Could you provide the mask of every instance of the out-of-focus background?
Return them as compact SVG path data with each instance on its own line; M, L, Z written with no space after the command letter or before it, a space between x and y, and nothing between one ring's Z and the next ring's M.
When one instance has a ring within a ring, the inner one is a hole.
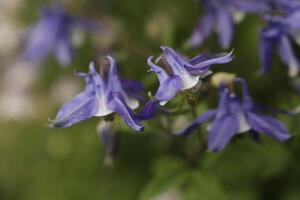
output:
M159 46L163 44L168 45L191 57L206 50L215 53L224 51L218 46L216 35L212 35L203 47L190 50L185 48L184 44L196 24L201 13L200 7L197 0L85 0L67 0L60 2L70 14L84 17L102 23L102 30L94 34L78 31L73 35L77 45L74 60L69 67L62 67L51 55L39 65L26 63L20 60L27 31L39 19L39 11L43 6L52 5L52 1L32 0L0 0L0 200L65 200L86 199L121 200L150 199L160 200L203 199L254 200L258 199L287 200L300 200L300 162L299 117L279 116L295 137L290 143L281 144L263 135L261 142L255 142L247 135L238 137L223 151L217 154L207 153L201 159L201 165L197 167L187 165L170 139L159 132L152 122L146 122L146 132L141 134L132 131L118 120L119 149L113 166L102 165L105 157L102 144L96 134L96 128L99 118L94 118L65 129L48 129L48 118L53 119L60 106L84 88L83 81L73 75L73 70L87 71L88 63L110 52L118 60L120 73L124 76L141 81L145 86L145 90L154 92L157 85L155 76L145 73L148 69L146 61L149 55L159 55ZM257 72L259 68L258 55L258 35L260 20L258 16L247 16L242 23L236 26L236 35L232 44L236 58L231 64L213 67L213 71L222 71L233 72L247 79L255 101L268 106L289 109L299 106L299 96L292 86L300 84L297 80L290 80L286 75L286 69L279 62L275 62L273 69L268 75L259 76ZM217 105L217 91L212 91L208 99L199 104L199 113ZM180 144L188 146L196 138L192 138L184 144L178 138L172 139ZM173 116L171 120L181 119L181 116Z

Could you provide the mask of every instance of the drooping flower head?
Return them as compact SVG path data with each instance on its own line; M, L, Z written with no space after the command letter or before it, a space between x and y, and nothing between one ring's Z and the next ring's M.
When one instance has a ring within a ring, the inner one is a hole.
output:
M241 20L241 14L245 12L250 13L262 13L270 10L270 6L267 0L200 0L203 6L204 12L203 16L200 18L198 23L194 31L188 41L188 46L191 47L199 46L210 36L213 31L217 31L219 38L219 42L222 48L228 48L230 45L234 35L234 23Z
M104 147L105 158L104 159L104 165L110 166L113 165L117 153L118 147L118 141L117 136L114 130L113 126L113 122L109 121L100 121L97 126L97 134L100 140Z
M98 74L93 63L90 64L88 73L77 72L76 75L85 79L86 86L84 91L79 94L63 105L60 109L55 118L51 123L51 127L68 127L72 125L95 116L98 117L102 117L107 116L113 113L118 113L127 125L135 130L142 131L144 127L141 122L136 116L132 110L139 106L139 102L133 97L129 95L128 90L125 90L117 74L117 68L115 60L111 56L107 56L108 61L110 62L110 66L108 70L100 70L104 73ZM132 84L128 84L127 88L131 88Z
M141 111L139 116L143 119L148 119L154 116L155 112L159 105L157 104L163 105L176 96L178 92L190 89L201 84L201 80L211 73L210 69L211 65L216 64L222 64L230 62L233 58L233 52L220 54L216 55L209 55L207 54L199 55L191 59L187 59L182 55L176 52L172 48L165 46L161 47L162 52L161 56L156 59L156 63L153 63L153 58L152 56L148 58L148 64L150 67L150 71L153 72L157 75L159 82L159 86L152 100L147 103L142 111ZM161 60L164 65L164 69L156 64Z
M73 45L71 39L72 30L77 27L81 28L85 28L92 29L96 27L86 20L79 18L73 17L65 13L64 9L61 6L57 5L52 7L42 9L39 20L29 31L26 42L25 41L24 59L35 63L39 63L45 59L49 54L53 54L58 61L61 65L66 66L70 64L72 59L74 50Z
M263 133L281 142L287 141L291 136L285 126L275 118L262 114L260 109L255 106L249 93L246 82L244 79L232 77L230 79L235 82L223 81L219 87L219 104L218 108L209 111L201 115L186 128L176 133L178 135L186 135L190 133L194 130L201 124L208 120L212 123L209 128L208 143L208 150L214 152L222 150L234 136L250 131L253 134ZM236 93L232 90L234 82L242 86L243 95L240 99Z
M268 71L271 68L273 55L277 50L281 60L284 64L288 66L288 75L292 77L296 76L299 72L300 66L299 60L296 54L293 49L292 45L293 41L299 43L300 23L300 7L292 7L292 4L287 4L287 2L283 2L286 4L278 4L277 11L275 14L263 16L266 23L266 26L261 29L260 36L260 51L261 71L264 72Z

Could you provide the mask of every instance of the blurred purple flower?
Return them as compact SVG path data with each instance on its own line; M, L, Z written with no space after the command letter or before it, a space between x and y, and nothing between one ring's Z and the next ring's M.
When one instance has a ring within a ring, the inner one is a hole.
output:
M292 44L293 40L299 44L300 24L300 8L292 11L287 11L282 15L268 15L263 17L268 24L264 27L263 27L260 33L260 51L261 71L266 72L271 68L273 55L278 48L279 55L283 63L288 66L289 70L288 72L289 76L294 77L299 73L300 65L299 60L296 55L293 49Z
M72 59L74 50L71 38L72 29L76 27L87 29L92 29L96 28L96 25L86 20L81 18L77 18L70 16L66 14L62 7L57 5L49 8L42 9L39 21L30 29L26 42L25 41L24 59L32 62L39 63L45 59L50 53L54 53L53 54L61 65L66 66L70 64Z
M104 146L105 154L104 164L107 165L112 165L116 156L118 145L117 136L113 129L113 123L108 121L100 121L97 126L97 134L100 140Z
M271 6L272 4L273 10L288 11L294 11L295 9L299 9L300 7L300 1L298 0L277 0L273 1L270 1Z
M95 69L93 63L90 64L88 73L76 72L77 76L84 78L86 85L85 90L63 105L53 121L51 121L51 127L68 127L79 122L90 118L94 116L100 117L109 115L115 112L119 114L125 123L130 127L141 132L144 127L141 122L136 116L132 110L138 107L139 103L135 98L131 97L123 87L117 75L117 67L115 61L111 56L106 56L110 63L110 70L105 71L106 77L100 76Z
M171 48L166 46L162 46L161 49L163 53L156 61L157 62L161 60L165 65L165 70L152 62L153 58L152 56L148 58L148 64L150 67L150 71L155 73L157 76L160 84L156 93L153 99L147 102L145 106L139 114L140 119L148 119L153 117L159 105L163 105L176 96L179 91L183 91L194 87L201 84L201 80L212 72L209 70L212 64L222 64L230 62L233 58L233 52L215 55L206 55L208 54L199 55L189 60L184 57L176 52Z
M257 13L262 13L270 10L271 8L267 0L200 0L204 8L204 15L200 18L198 23L194 31L189 39L187 43L189 47L199 46L210 36L213 31L217 32L219 36L219 42L222 48L228 48L231 42L234 35L234 25L236 17L238 12Z
M242 78L237 78L235 81L241 84L243 92L243 97L241 101L235 93L231 91L222 83L219 89L219 108L207 112L200 116L187 127L175 134L180 135L187 135L197 128L198 126L206 121L212 121L209 131L208 140L208 150L214 152L221 151L234 136L249 131L253 131L256 135L259 133L263 133L281 142L287 141L291 136L285 126L280 122L274 118L261 114L261 111L253 103L248 90L246 82Z

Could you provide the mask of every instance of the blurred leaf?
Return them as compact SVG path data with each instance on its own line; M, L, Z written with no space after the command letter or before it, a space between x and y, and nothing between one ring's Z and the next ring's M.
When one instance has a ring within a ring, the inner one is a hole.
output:
M162 157L164 158L159 158L155 163L153 169L153 176L151 180L147 183L145 187L142 191L141 193L140 200L148 200L165 192L169 190L171 190L180 186L184 184L184 182L188 180L189 176L189 174L185 165L183 161L177 158L171 157Z
M198 171L194 171L193 173L192 171L188 184L187 189L185 192L184 200L201 200L199 199L208 200L223 200L227 199L227 197L220 184L218 180L213 176L209 174L204 174Z

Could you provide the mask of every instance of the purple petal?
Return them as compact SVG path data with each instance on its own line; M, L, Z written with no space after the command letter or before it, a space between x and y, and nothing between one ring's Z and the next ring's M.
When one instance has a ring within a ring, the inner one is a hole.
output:
M170 74L169 76L163 69L152 62L153 56L152 56L148 58L147 62L150 67L150 71L155 73L157 76L160 83L164 82L165 80L169 78Z
M232 51L228 53L223 53L215 55L198 56L194 58L189 61L193 66L191 67L187 67L188 70L204 70L208 68L206 67L215 64L224 64L232 61L234 57L233 55L233 51Z
M54 52L59 59L63 63L61 64L66 64L68 62L69 56L70 51L65 51L64 49L70 49L70 43L68 42L69 38L69 32L71 27L72 21L70 17L65 15L62 8L57 6L50 9L45 9L42 13L40 20L37 23L31 30L27 40L25 49L24 54L24 59L29 61L36 62L41 62L50 52L54 50ZM59 46L61 42L64 43Z
M289 71L288 73L290 77L295 77L299 72L300 64L298 59L295 54L293 50L290 42L288 37L286 36L281 36L279 44L279 53L282 60L287 66L288 64Z
M228 89L225 85L221 85L219 89L219 103L217 111L217 118L228 113L229 111L230 113L230 107L229 100L230 102L229 98L230 94Z
M300 2L299 4L299 8L293 12L289 13L289 14L286 18L287 22L291 29L294 29L299 30L300 26L299 22L300 18Z
M186 66L190 65L186 59L181 55L175 52L172 48L164 46L162 46L161 49L163 52L163 57L172 71L172 74L177 76L180 77L182 86L181 90L186 90L191 88L195 86L199 81L200 77L196 75L194 75L188 72L188 69L187 71Z
M66 66L67 66L71 63L73 56L73 48L69 39L69 38L65 37L67 38L62 38L58 39L57 43L54 50L54 53L57 58L57 59L61 65Z
M265 36L266 31L264 30L262 30L260 34L260 40L259 47L260 55L261 69L262 73L268 72L272 65L272 57L274 52L275 44L276 40L275 42L274 39L269 38Z
M151 72L152 70L157 76L160 84L158 89L155 95L155 99L156 99L159 101L168 101L175 97L177 93L180 89L182 86L181 80L179 76L173 75L172 76L167 74L162 68L156 65L152 62L152 57L149 57L148 59L148 63L151 68Z
M229 47L233 37L234 33L234 22L231 13L227 10L223 8L219 8L217 14L217 26L219 37L219 41L222 47L223 48L227 48Z
M161 83L155 95L155 99L156 99L161 102L168 101L172 99L176 96L177 93L180 89L182 85L181 80L179 76L171 76Z
M284 125L282 123L275 119L264 115L252 112L248 112L247 111L246 116L248 123L251 127L254 130L261 133L264 133L281 142L285 141L291 138L291 135L289 135L288 131Z
M207 37L209 36L213 29L214 22L214 18L213 15L209 14L207 14L202 17L201 18L198 23L190 38L189 38L187 43L189 47L193 47L202 45L202 44Z
M121 83L121 82L117 74L117 67L116 62L114 58L110 56L107 56L108 61L109 59L110 64L110 68L108 74L108 81L109 89L114 92L119 92L124 93Z
M213 123L210 131L208 137L208 150L212 152L217 152L223 149L226 145L237 132L239 128L238 119L237 115L233 113L231 114L225 114L217 118Z
M157 111L159 108L159 102L155 100L151 100L147 102L143 108L138 114L138 117L143 120L147 120L152 118L156 115Z
M143 131L144 127L140 120L138 118L128 106L125 100L120 93L112 92L111 92L110 96L109 94L108 106L110 109L119 114L125 123L130 127L138 131Z
M211 130L209 131L208 142L208 147L209 151L216 152L222 150L230 140L238 131L240 127L239 122L238 114L240 111L240 106L235 96L229 96L231 95L228 90L224 85L221 85L220 90L220 96L219 105L214 122L212 124Z
M126 93L130 96L132 96L137 99L143 102L145 101L145 98L141 96L141 92L144 90L144 86L138 81L125 79L120 79L122 86Z
M233 0L232 2L236 9L238 9L238 10L250 13L262 13L267 12L271 10L271 6L269 2L268 1L260 0Z
M207 112L206 112L194 120L190 125L183 129L175 133L175 135L181 136L185 136L189 134L193 131L201 124L204 122L209 120L216 116L216 110L211 110Z
M61 127L63 128L68 127L74 124L92 117L97 111L98 107L94 91L93 90L92 82L90 79L86 78L87 85L85 91L82 92L63 105L60 109L58 113L53 121L51 121L51 127Z
M126 79L120 79L121 83L123 87L126 91L126 92L131 93L133 93L138 94L144 90L144 87L139 81Z
M104 163L106 164L110 164L114 161L117 151L118 143L116 135L114 131L113 130L113 125L112 127L113 122L102 121L98 123L97 128L97 134L100 140L104 146L105 152L105 159Z
M132 109L134 109L138 107L139 106L139 102L135 99L129 96L128 95L125 91L118 76L117 72L117 68L116 61L111 56L107 56L107 58L110 62L110 68L108 74L108 87L109 91L115 92L121 94L125 100L127 105Z
M239 82L241 84L243 95L243 104L242 102L243 108L248 109L252 108L253 106L252 98L251 97L249 91L248 86L245 80L241 78L236 78L236 82Z

